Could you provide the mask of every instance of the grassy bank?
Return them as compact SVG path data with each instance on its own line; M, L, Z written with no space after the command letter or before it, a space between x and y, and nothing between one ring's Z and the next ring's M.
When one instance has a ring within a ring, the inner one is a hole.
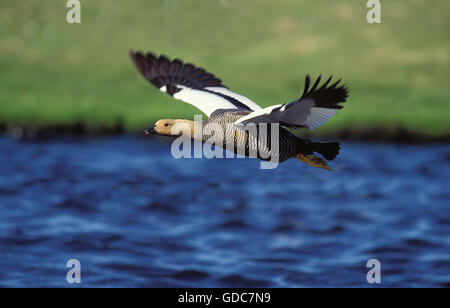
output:
M449 47L450 43L450 4L446 0L404 2L382 1L382 24L368 24L365 19L367 9L364 1L292 1L183 0L150 1L143 0L123 1L82 1L82 23L74 26L67 23L65 1L21 1L3 0L0 16L0 123L12 124L54 125L82 122L88 125L113 126L120 122L127 130L139 131L160 117L189 118L198 111L189 105L175 101L154 89L137 73L127 55L128 49L150 50L181 58L205 67L219 77L233 90L251 98L263 106L290 101L301 94L305 74L332 74L342 78L351 88L349 101L341 112L318 132L325 134L338 129L363 129L369 127L401 127L434 135L450 133Z

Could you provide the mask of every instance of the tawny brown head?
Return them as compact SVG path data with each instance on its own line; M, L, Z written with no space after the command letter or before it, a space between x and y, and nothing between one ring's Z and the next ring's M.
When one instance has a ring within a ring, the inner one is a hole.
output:
M146 135L154 134L158 135L169 136L180 136L183 132L183 130L189 129L190 131L192 125L191 122L193 122L188 120L174 119L159 119L153 126L149 128L144 131Z

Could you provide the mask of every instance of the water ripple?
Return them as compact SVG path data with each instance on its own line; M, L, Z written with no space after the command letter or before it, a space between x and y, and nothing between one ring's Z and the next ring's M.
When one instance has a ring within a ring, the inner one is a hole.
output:
M83 287L270 287L359 286L366 287L367 259L378 258L382 264L383 286L450 286L450 220L448 184L450 180L450 145L405 146L345 143L331 173L313 169L294 160L281 164L276 170L260 170L258 161L250 159L180 159L171 158L168 140L142 139L126 136L100 139L73 139L20 142L0 137L0 157L4 163L0 167L0 251L0 286L46 286L50 287L65 286L66 261L74 257L82 263Z

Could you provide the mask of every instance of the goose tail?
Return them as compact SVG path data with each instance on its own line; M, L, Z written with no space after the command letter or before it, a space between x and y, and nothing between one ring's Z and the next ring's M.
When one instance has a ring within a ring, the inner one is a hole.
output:
M340 144L337 142L330 142L322 143L318 142L314 142L310 144L309 143L309 147L312 152L314 152L318 153L324 157L325 159L330 161L335 159L336 157L339 153L340 148Z

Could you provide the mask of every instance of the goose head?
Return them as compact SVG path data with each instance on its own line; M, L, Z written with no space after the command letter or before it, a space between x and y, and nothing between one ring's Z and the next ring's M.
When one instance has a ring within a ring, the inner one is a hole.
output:
M178 119L160 119L152 126L143 131L147 135L151 135L174 136L179 136L186 131L193 131L193 122L188 120Z

